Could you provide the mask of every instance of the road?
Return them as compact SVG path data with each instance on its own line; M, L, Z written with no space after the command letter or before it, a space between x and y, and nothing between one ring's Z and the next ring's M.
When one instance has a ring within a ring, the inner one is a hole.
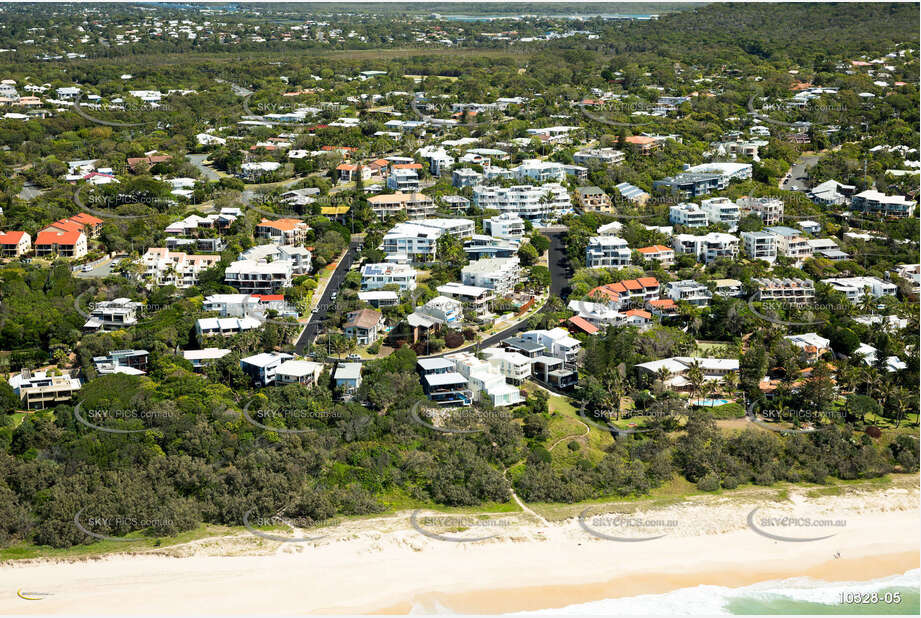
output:
M332 294L338 291L351 265L358 255L361 242L354 239L350 244L349 249L340 261L326 286L316 310L301 333L295 345L295 352L299 355L303 355L309 343L315 339L327 316L329 307L333 304L331 300Z
M203 162L208 158L208 154L187 154L186 157L188 161L200 171L201 171L207 180L214 181L219 181L220 177L214 170L204 165Z
M36 186L29 182L25 182L20 193L18 195L19 198L26 201L30 201L40 196L44 191Z
M805 177L808 169L816 165L819 159L819 155L802 155L793 165L788 173L782 180L780 186L781 189L792 191L806 191L808 188L805 180L800 180L801 177Z
M84 279L103 279L113 274L115 266L121 262L124 256L121 256L110 259L108 259L97 265L90 271L84 272L81 267L73 273L74 277Z

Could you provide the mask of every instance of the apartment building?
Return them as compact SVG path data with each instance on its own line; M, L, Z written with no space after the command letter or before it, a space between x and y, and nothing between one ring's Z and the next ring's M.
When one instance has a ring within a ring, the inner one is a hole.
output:
M560 359L566 364L574 364L578 359L581 349L581 342L574 338L563 328L557 327L549 330L536 330L526 331L521 334L522 339L542 345L547 355Z
M756 300L763 301L778 301L786 304L803 305L812 303L815 299L815 291L814 282L808 279L786 278L753 278L752 283L756 288Z
M445 355L445 360L453 362L456 372L464 377L475 401L488 401L495 407L504 407L518 404L524 401L518 388L507 383L505 376L497 366L488 361L477 358L474 354L466 352Z
M461 302L464 308L474 312L478 316L484 315L488 310L488 304L494 297L493 291L484 287L466 285L456 282L449 282L449 283L436 287L436 291L441 295Z
M708 264L719 258L734 258L738 252L739 239L732 234L713 232L705 235L697 236L686 234L678 234L673 237L673 247L677 254L694 254L698 261Z
M874 299L886 296L896 296L898 289L895 284L875 277L849 277L845 278L832 278L822 279L821 282L826 284L845 295L849 302L856 304L860 303L867 294Z
M507 212L490 218L483 219L483 224L484 232L489 235L497 238L506 239L520 239L525 233L525 227L524 220L516 214Z
M9 258L15 258L28 253L31 249L31 237L28 233L20 231L0 232L0 257Z
M915 205L914 201L909 199L904 196L888 195L875 190L866 190L853 196L851 200L851 206L854 210L871 214L880 214L891 217L902 218L911 216Z
M312 254L308 249L302 246L286 245L265 244L253 246L239 255L238 261L246 261L262 263L285 263L289 265L292 275L302 275L311 273L312 263Z
M691 203L682 203L669 208L669 222L675 225L681 225L692 228L705 227L708 225L708 215L698 205Z
M604 166L611 165L616 165L624 162L626 158L625 153L611 148L593 148L580 150L573 154L573 159L576 164L589 166L594 165Z
M716 295L724 297L742 297L744 294L743 286L741 281L733 279L716 279L712 281L714 287L713 291Z
M605 191L595 186L589 186L585 187L580 187L576 189L578 203L583 212L597 212L608 213L613 212L613 205L612 201Z
M519 257L511 257L507 258L496 258L480 259L462 268L462 284L490 289L498 295L509 294L522 279L522 272Z
M438 324L456 328L462 325L464 320L463 315L463 305L460 301L444 296L437 296L415 310L414 315L421 317L425 320Z
M364 264L361 270L361 291L378 290L387 285L396 285L400 292L411 291L416 288L416 271L408 265L388 263Z
M413 193L419 191L420 187L418 174L415 169L397 168L392 170L387 179L387 187L392 190L400 192L408 192Z
M75 394L81 389L80 379L72 376L70 372L64 372L60 375L55 375L48 371L37 371L33 372L28 369L23 369L9 378L8 382L15 394L19 396L23 408L27 410L41 410L70 402Z
M685 302L697 307L707 306L712 298L712 293L707 286L693 280L684 280L680 281L667 283L664 290L665 296L676 302Z
M674 176L664 178L653 182L653 190L658 191L684 199L692 199L725 188L721 176L714 174L703 174L681 173Z
M187 254L183 252L173 252L161 247L150 247L140 259L143 270L142 277L148 280L156 286L172 285L180 289L191 287L197 284L199 274L221 261L221 255L207 255Z
M777 198L763 197L758 198L750 197L742 197L736 201L741 216L746 216L751 213L759 216L763 224L768 226L775 225L782 222L784 214L784 206L783 201Z
M770 263L775 263L777 255L776 236L770 232L760 231L753 232L743 232L741 235L743 252L751 259L763 260Z
M81 231L69 231L65 232L46 229L46 230L38 232L34 246L36 256L43 257L55 256L74 259L78 259L87 255L87 236Z
M740 210L736 203L724 197L717 197L701 200L701 209L706 215L708 223L712 225L717 224L726 226L731 231L736 231L740 218Z
M675 250L669 247L661 245L651 245L653 246L643 247L636 250L644 260L652 260L660 262L663 266L667 268L674 265L675 261Z
M568 191L562 185L555 183L549 183L541 186L521 185L504 188L481 186L475 187L473 193L473 202L476 207L482 210L488 209L497 210L501 213L511 213L531 221L541 221L552 220L564 212L571 209L572 205Z
M389 256L398 255L405 255L411 260L417 262L426 262L435 259L438 239L442 236L441 230L414 223L398 223L384 235L380 249Z
M243 259L231 262L225 270L225 283L246 294L274 294L291 285L293 272L292 263L287 261L269 262L269 263Z
M470 187L474 187L483 183L484 175L470 168L459 168L452 171L452 185L457 188Z
M368 200L373 212L381 220L404 213L410 218L423 218L431 216L435 213L435 204L432 198L421 193L415 192L410 193L398 192L391 194L371 196Z
M307 232L311 229L305 222L297 219L287 219L269 220L264 218L254 227L254 238L265 238L278 245L299 245L305 243Z
M629 265L631 261L631 252L626 241L616 236L596 236L590 238L586 250L585 264L587 268L621 267Z
M196 333L199 339L211 336L232 336L244 332L257 329L262 326L262 322L256 318L248 317L236 318L238 317L225 317L223 318L203 318L196 320Z
M596 287L589 292L589 297L594 299L612 303L617 307L625 306L631 304L642 306L648 301L658 299L660 292L660 285L655 277L641 277L637 279L629 279Z
M812 257L813 253L812 247L807 239L802 234L799 230L785 226L773 226L765 229L764 231L774 234L776 238L777 255L794 260L799 261Z
M90 315L83 327L85 332L107 332L125 329L137 324L137 311L143 304L123 297L107 301L101 301L90 305Z

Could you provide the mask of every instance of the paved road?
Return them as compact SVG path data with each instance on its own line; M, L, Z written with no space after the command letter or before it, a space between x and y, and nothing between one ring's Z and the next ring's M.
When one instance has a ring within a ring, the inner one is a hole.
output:
M41 189L29 182L24 183L21 191L18 195L19 198L26 201L30 201L36 198L41 195L45 191Z
M74 277L84 279L92 279L108 277L114 273L114 267L122 261L123 257L117 257L106 261L93 268L91 271L85 272L79 269L74 272Z
M328 310L332 304L331 299L332 294L338 291L351 265L358 255L361 242L353 240L345 256L341 259L329 281L317 306L317 311L312 314L310 319L295 344L295 350L298 355L303 355L309 343L315 339L327 316Z
M548 254L548 266L551 276L551 284L550 289L551 295L565 299L570 293L570 281L573 274L573 270L569 262L563 242L566 228L562 227L548 228L542 231L544 235L548 236L551 242Z
M806 191L808 188L805 180L800 180L801 177L805 177L808 169L816 165L819 159L819 155L803 155L795 162L788 173L781 182L780 187L781 189L793 191Z
M201 171L205 178L211 181L219 181L220 177L214 170L204 165L203 162L208 158L208 154L187 154L186 156L187 160L200 171Z

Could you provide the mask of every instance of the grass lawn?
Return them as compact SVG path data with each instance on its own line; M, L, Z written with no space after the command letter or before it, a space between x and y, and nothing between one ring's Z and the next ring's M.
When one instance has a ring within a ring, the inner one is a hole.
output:
M697 341L694 355L702 357L719 357L720 354L730 351L732 349L730 344L726 343L710 342Z

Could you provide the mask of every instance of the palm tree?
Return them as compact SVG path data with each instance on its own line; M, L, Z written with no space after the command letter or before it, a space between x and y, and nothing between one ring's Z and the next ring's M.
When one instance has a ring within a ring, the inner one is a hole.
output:
M739 382L739 377L737 373L733 372L728 372L722 379L722 383L725 391L728 396L732 397L735 392Z
M663 366L656 371L656 378L664 385L669 379L672 375L672 373L667 367Z
M692 394L696 393L699 397L703 390L705 379L702 369L698 361L695 360L690 366L686 374L687 380L691 383Z

